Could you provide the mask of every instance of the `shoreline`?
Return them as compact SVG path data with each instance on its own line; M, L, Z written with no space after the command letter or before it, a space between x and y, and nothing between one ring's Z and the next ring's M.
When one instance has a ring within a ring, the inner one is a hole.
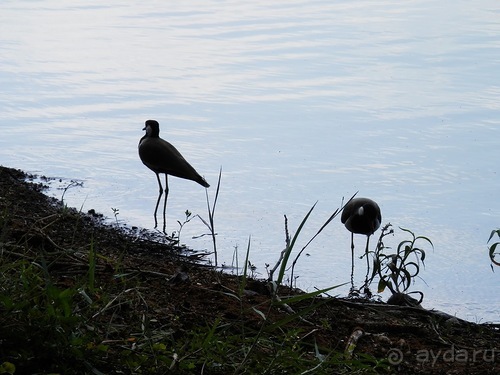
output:
M104 223L101 214L95 212L81 213L44 194L44 184L31 182L33 177L19 170L0 167L1 267L5 289L0 293L0 314L3 326L0 333L0 363L12 363L20 373L48 372L79 373L85 372L124 373L136 367L155 369L143 373L155 373L170 370L183 374L195 371L209 373L237 373L256 366L272 353L277 357L266 367L279 365L291 372L312 368L316 364L321 371L384 373L430 374L435 373L472 374L492 374L500 372L500 325L471 323L436 311L331 297L305 297L303 292L280 287L280 297L293 299L286 305L273 301L265 281L229 275L197 262L200 255L161 240L161 236L134 227L126 230ZM210 338L223 343L231 350L216 352L216 343L201 342L196 349L192 343L201 337L206 339L211 331ZM235 342L240 342L247 354L232 357L228 354L236 350ZM27 276L30 288L24 289L12 281ZM55 350L40 350L40 345L48 342ZM297 368L287 361L293 354L297 356ZM63 334L51 336L58 326ZM73 363L70 367L64 369L64 363ZM336 359L332 364L324 358Z

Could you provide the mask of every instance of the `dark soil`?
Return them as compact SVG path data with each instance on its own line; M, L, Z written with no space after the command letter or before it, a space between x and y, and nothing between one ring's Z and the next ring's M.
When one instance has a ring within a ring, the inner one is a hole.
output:
M146 306L144 313L159 326L168 327L176 338L191 331L213 325L218 318L225 322L243 321L250 326L260 325L258 314L242 314L242 306L230 294L239 290L241 278L226 274L198 262L198 254L176 246L159 234L135 228L125 229L105 223L96 212L82 213L62 207L60 202L43 194L44 186L33 182L33 178L18 170L0 167L0 212L3 216L3 227L0 239L0 256L9 261L25 256L15 249L21 245L34 253L45 254L56 284L61 287L73 287L78 277L87 273L89 244L93 243L99 256L96 272L99 284L118 291L122 286L116 280L116 273L133 274L148 290L141 295L141 302L134 306ZM409 374L500 374L500 325L470 323L445 314L414 307L394 306L374 301L333 298L317 298L292 305L295 311L306 310L313 302L318 305L306 313L303 320L294 318L289 324L310 334L306 339L324 349L345 353L349 339L359 335L351 355L356 356L367 354L390 363L390 372ZM257 306L264 312L272 303L266 281L249 280L243 302L246 307ZM29 373L33 368L33 360L13 358L12 345L29 346L30 342L13 342L14 338L0 337L0 364L5 361L18 363L16 373ZM71 248L73 261L65 263L49 256ZM0 335L10 336L5 324L9 317L4 316L6 309L0 299L0 323L5 325L0 331ZM269 310L272 318L277 320L291 314L285 309L271 306ZM114 332L110 337L119 340L128 338L124 327L122 332ZM284 288L280 289L280 296L302 293ZM127 313L122 311L123 327L127 326Z

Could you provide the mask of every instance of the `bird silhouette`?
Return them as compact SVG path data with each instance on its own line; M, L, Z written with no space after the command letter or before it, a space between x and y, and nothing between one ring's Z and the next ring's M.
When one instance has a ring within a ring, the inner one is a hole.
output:
M163 191L165 194L163 212L163 233L166 233L166 211L167 199L169 190L168 185L168 174L177 177L194 181L206 188L210 186L200 174L190 165L176 148L170 143L159 137L159 123L155 120L147 120L143 129L147 133L139 140L138 150L141 161L156 174L159 187L159 193L154 213L155 227L157 229L157 212ZM163 189L160 178L161 173L165 174L165 188Z
M354 198L347 203L343 209L341 217L341 221L351 233L351 249L352 255L351 259L352 263L351 270L351 294L354 290L354 283L353 279L354 271L354 234L362 234L367 236L365 254L367 261L367 274L365 282L365 287L367 283L369 266L368 251L370 236L380 227L381 221L381 212L377 203L371 199L365 198Z

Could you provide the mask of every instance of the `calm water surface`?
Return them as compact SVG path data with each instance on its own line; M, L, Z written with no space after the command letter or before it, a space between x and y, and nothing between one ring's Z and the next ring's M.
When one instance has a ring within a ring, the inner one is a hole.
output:
M220 260L231 266L236 247L242 260L250 237L251 258L261 276L266 276L265 263L274 264L284 245L284 214L293 233L312 204L319 201L299 240L298 249L302 247L343 200L356 192L376 200L381 206L384 223L391 222L397 231L385 244L394 248L405 236L397 227L407 228L434 241L434 250L427 248L426 268L411 289L425 292L424 307L440 309L473 321L500 321L499 269L491 272L486 243L491 230L500 227L499 172L500 112L500 4L497 0L463 1L300 1L184 1L173 4L149 1L73 1L4 1L0 6L0 164L41 174L84 181L83 188L70 190L65 197L72 206L97 209L113 219L113 208L119 209L118 218L124 223L152 229L157 190L155 175L141 164L136 150L145 119L154 118L160 122L162 136L172 141L201 174L215 187L220 166L224 169L216 219ZM307 249L296 270L298 286L310 290L347 282L350 274L350 235L337 218ZM177 229L186 209L206 217L205 191L193 182L170 178L169 232ZM211 249L209 238L191 238L207 232L200 220L193 220L183 228L182 240L195 249ZM362 281L364 259L357 260L356 280ZM364 237L354 239L361 255ZM346 294L347 286L337 291Z

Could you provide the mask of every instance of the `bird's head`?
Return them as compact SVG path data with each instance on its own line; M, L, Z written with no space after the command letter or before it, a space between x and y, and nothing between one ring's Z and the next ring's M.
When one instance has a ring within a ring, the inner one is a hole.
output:
M146 131L146 135L152 137L158 137L159 135L159 123L155 120L147 120L145 123L145 127L142 129Z

